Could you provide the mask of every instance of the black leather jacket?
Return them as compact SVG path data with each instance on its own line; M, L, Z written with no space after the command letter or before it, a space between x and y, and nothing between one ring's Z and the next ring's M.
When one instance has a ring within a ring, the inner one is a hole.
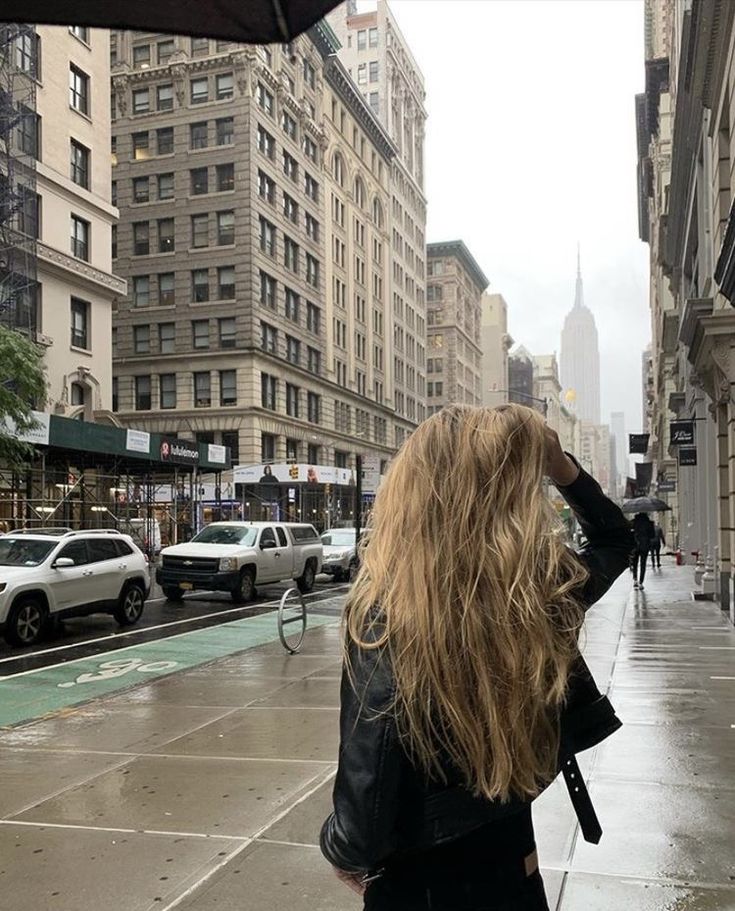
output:
M375 871L393 857L422 850L457 838L482 825L518 811L524 804L519 798L503 803L473 796L459 781L429 782L410 763L398 739L394 716L384 709L392 703L395 685L387 654L379 650L359 650L351 646L354 686L344 672L342 678L339 763L334 789L334 810L322 827L320 842L323 854L335 866L349 872ZM576 482L559 490L572 508L588 541L578 555L591 574L580 595L586 607L590 606L604 594L627 566L633 542L629 523L616 505L605 496L596 481L582 470ZM560 715L561 744L559 766L576 753L596 745L621 726L608 699L600 693L581 655L571 674L568 699Z

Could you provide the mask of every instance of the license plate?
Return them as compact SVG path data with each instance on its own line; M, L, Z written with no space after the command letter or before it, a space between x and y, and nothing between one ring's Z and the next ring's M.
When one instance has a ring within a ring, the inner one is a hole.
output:
M193 588L193 583L189 582L180 582L178 587L184 590L192 590Z

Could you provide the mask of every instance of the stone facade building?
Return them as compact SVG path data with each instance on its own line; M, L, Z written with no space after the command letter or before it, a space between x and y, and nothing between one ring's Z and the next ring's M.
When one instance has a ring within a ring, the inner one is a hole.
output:
M508 353L514 342L508 331L508 310L506 301L501 294L496 293L492 294L484 293L481 300L481 323L482 375L481 380L482 404L492 407L507 400L509 386L508 363Z
M428 323L427 395L429 413L434 413L449 403L482 404L482 352L481 343L482 295L489 282L462 240L428 244L428 284L427 289Z
M228 446L239 464L294 461L348 466L356 452L370 451L387 457L422 415L417 406L412 420L395 407L389 244L391 227L390 176L396 149L335 56L339 43L323 22L287 47L258 48L198 39L121 32L113 35L113 186L122 216L116 240L117 270L129 280L129 294L117 310L115 348L116 407L123 422Z

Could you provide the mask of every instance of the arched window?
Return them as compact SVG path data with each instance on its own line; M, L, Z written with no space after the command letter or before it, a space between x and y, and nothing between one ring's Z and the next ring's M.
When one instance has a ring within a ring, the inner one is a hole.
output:
M373 201L372 212L372 217L374 222L377 227L382 228L383 222L383 216L382 207L378 198L376 196Z
M354 197L355 203L360 209L364 209L365 205L365 192L364 185L361 179L359 177L355 179L354 190Z
M335 153L333 160L333 177L340 187L344 186L345 171L343 159L339 153Z

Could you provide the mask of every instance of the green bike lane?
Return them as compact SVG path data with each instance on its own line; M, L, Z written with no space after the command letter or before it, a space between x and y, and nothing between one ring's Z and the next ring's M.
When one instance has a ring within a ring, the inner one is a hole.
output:
M22 673L0 680L0 728L5 728L40 718L112 693L138 685L278 640L277 610L207 628L180 633L163 639L138 644L108 652ZM308 629L336 623L335 617L309 614Z

